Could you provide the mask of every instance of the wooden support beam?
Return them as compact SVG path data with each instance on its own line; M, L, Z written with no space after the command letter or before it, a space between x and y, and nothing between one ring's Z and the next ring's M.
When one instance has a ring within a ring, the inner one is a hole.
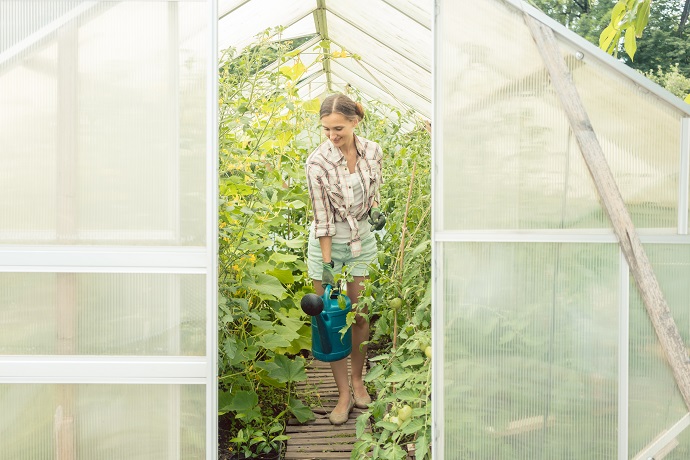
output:
M687 351L642 244L640 240L595 133L566 63L551 29L525 13L524 17L551 78L551 82L568 118L573 133L592 177L602 203L610 219L629 267L670 367L686 405L690 410L690 369Z

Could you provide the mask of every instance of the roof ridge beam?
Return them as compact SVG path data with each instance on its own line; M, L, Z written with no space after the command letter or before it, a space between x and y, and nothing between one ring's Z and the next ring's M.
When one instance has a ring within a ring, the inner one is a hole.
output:
M328 32L326 13L326 0L317 0L317 7L313 12L316 30L317 33L326 41L326 45L322 50L324 55L323 64L323 69L326 75L326 83L328 92L332 90L332 83L330 61L330 40Z

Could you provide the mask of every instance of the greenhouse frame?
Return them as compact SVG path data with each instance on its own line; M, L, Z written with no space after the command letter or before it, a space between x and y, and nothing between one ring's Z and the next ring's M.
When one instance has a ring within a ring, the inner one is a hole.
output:
M299 79L299 96L309 99L353 88L362 99L413 112L432 131L433 363L433 459L686 459L690 454L686 341L690 340L690 235L690 106L521 0L482 0L471 3L448 0L110 0L0 0L0 141L6 194L0 201L0 277L4 280L0 300L0 443L3 459L211 459L217 456L217 333L218 59L226 50L247 48L264 30L277 40L304 39L298 51L322 46L322 56L343 49L358 59L317 59L317 53L303 53L309 72ZM600 173L613 180L600 184Z

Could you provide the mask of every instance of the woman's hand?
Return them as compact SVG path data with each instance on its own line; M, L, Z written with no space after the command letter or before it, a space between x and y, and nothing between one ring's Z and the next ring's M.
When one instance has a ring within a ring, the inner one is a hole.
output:
M386 222L385 214L381 213L378 207L375 206L370 209L368 222L372 225L372 230L381 230L384 226Z
M335 286L334 273L334 269L331 265L332 262L327 263L323 262L322 283L323 288L327 285Z

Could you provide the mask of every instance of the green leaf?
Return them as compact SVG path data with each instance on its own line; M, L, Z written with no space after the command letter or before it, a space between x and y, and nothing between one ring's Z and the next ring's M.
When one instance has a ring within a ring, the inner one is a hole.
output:
M266 272L269 275L273 276L278 279L281 283L286 284L292 284L295 280L293 275L292 270L286 269L274 269Z
M640 6L639 6L635 20L634 25L638 37L639 39L642 35L644 28L647 26L650 14L650 8L651 0L644 0Z
M276 237L276 242L284 245L289 248L294 249L299 249L305 246L305 240L303 237L299 237L292 239L285 239L281 237ZM290 256L296 258L293 260L297 260L299 258L296 256ZM273 255L280 253L274 253L272 256L272 261L277 259L273 259ZM287 263L289 262L284 262Z
M385 372L385 368L381 365L376 365L368 372L364 378L364 381L369 382L374 380L378 378L384 374Z
M388 359L390 356L390 354L386 354L381 354L373 357L369 359L370 362L374 362Z
M270 260L277 264L282 263L288 264L294 262L298 259L298 255L279 253L281 252L274 252L269 259Z
M634 56L636 52L637 47L636 42L636 36L635 27L632 23L626 30L624 40L624 48L627 54L630 56L631 60L634 60Z
M689 105L690 103L690 94L684 98L684 102L688 103Z
M611 54L611 48L612 43L616 37L620 35L620 31L610 24L610 25L605 28L600 35L599 43L599 47L603 50Z
M299 209L303 208L307 206L305 202L301 200L294 200L290 202L289 201L288 206L292 209Z
M223 346L223 350L228 360L232 360L234 358L237 351L237 345L235 337L227 337L225 341Z
M219 391L218 398L218 407L219 415L222 415L226 413L230 410L228 407L231 403L232 399L234 395L228 391Z
M398 390L395 394L396 398L402 401L414 401L422 399L419 390L406 389L404 390Z
M315 418L314 414L310 408L302 403L302 401L296 398L290 398L288 405L290 411L297 419L299 423L304 423Z
M237 411L246 411L251 409L258 404L258 397L256 393L248 391L238 391L232 398L230 402L227 406L228 410Z
M413 357L409 359L408 359L400 364L404 367L407 367L422 364L424 363L425 359L420 356L416 356L418 357Z
M398 429L398 425L395 423L390 422L381 420L383 421L380 421L376 422L376 426L392 432Z
M422 460L430 458L429 453L429 439L425 433L421 433L418 437L415 446L415 456L417 460Z
M611 24L615 29L619 29L622 20L626 13L627 8L625 1L619 1L612 10L611 17Z
M319 98L315 98L308 101L304 102L303 107L307 112L315 113L319 113L320 107L320 103Z
M257 342L258 345L266 349L274 351L275 349L283 347L287 347L290 345L290 341L289 341L282 336L278 334L274 333L270 333L261 337Z
M303 381L307 379L307 378L304 368L304 358L299 357L294 360L291 360L283 355L276 355L274 362L277 367L269 372L269 376L282 383Z
M287 292L286 290L277 278L273 276L265 274L257 274L255 281L245 280L244 283L247 288L257 291L262 299L268 299L279 300L285 297Z
M275 333L279 335L285 339L290 342L299 338L298 332L294 329L281 325L274 325L274 329Z
M414 418L412 419L401 427L404 434L415 434L421 431L425 424L425 419L421 418Z
M415 375L409 372L404 372L402 373L395 373L387 377L386 377L384 381L388 383L395 383L402 382L411 378Z

